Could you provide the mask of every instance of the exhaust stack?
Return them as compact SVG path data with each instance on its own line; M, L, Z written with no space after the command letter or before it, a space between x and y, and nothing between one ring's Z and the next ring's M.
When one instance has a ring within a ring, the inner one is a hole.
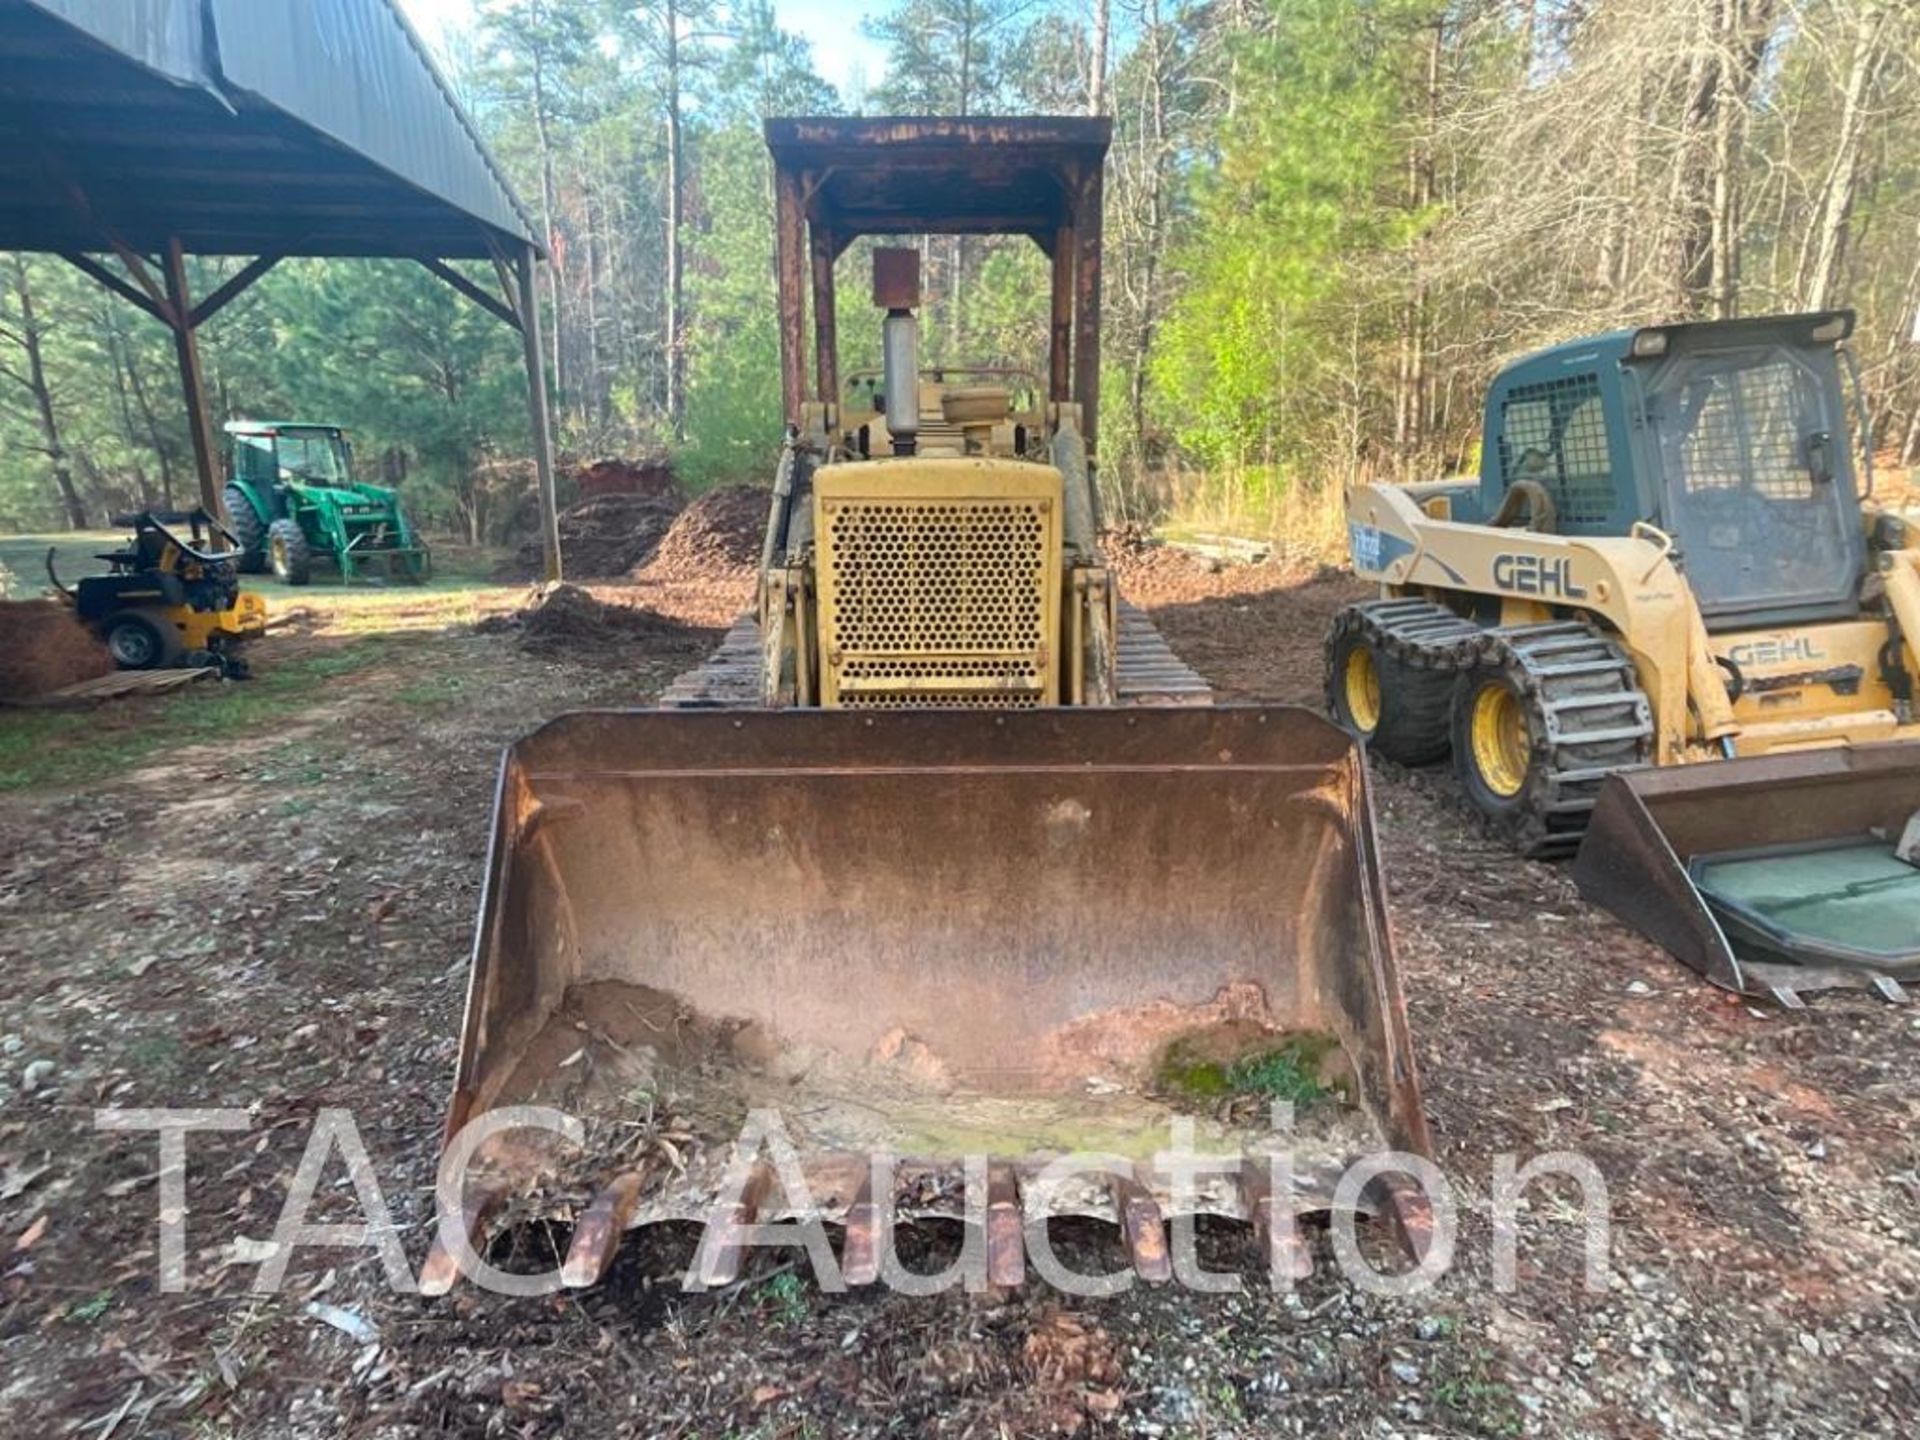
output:
M919 422L919 330L914 310L920 302L919 251L908 248L880 248L874 252L874 302L887 311L882 333L885 416L895 456L911 456L916 453Z

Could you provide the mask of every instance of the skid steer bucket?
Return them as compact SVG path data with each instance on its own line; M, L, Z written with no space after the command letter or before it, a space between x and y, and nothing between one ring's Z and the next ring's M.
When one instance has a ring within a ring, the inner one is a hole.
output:
M1797 1005L1800 991L1869 986L1891 1001L1903 998L1902 984L1920 977L1920 757L1920 744L1902 742L1816 750L1625 773L1607 780L1572 872L1581 892L1724 988Z
M1381 892L1364 762L1346 735L1301 709L1180 708L1100 711L645 712L569 714L512 746L505 755L447 1139L505 1105L548 1104L582 1120L584 1146L500 1133L475 1149L458 1224L479 1234L501 1207L575 1220L564 1279L591 1284L628 1228L659 1220L705 1221L699 1279L722 1282L737 1270L739 1228L806 1214L843 1227L848 1282L873 1280L877 1241L897 1217L981 1218L993 1284L1020 1281L1023 1227L1073 1213L1115 1221L1142 1276L1166 1278L1165 1213L1183 1210L1253 1220L1260 1235L1295 1234L1276 1218L1327 1209L1351 1161L1383 1150L1430 1153ZM1404 1175L1347 1197L1356 1212L1383 1215L1417 1255L1427 1215ZM747 1166L742 1124L771 1112L793 1146L811 1210L764 1158ZM1160 1166L1179 1116L1193 1118L1194 1150L1222 1160L1184 1192ZM1061 1154L1108 1157L1093 1178L1041 1173ZM429 1260L423 1288L446 1289L458 1272L443 1245ZM1286 1146L1293 1194L1274 1194L1269 1156ZM1291 1134L1274 1132L1273 1099L1295 1102Z

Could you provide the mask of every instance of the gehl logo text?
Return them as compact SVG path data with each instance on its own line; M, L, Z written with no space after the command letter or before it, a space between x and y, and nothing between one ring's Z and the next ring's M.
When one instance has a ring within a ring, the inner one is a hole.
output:
M1826 652L1809 636L1789 636L1745 641L1730 648L1726 655L1736 664L1744 668L1764 669L1791 663L1814 663L1826 658Z
M1587 598L1587 590L1574 581L1570 559L1522 553L1504 553L1494 557L1493 577L1496 587L1521 594L1572 600Z

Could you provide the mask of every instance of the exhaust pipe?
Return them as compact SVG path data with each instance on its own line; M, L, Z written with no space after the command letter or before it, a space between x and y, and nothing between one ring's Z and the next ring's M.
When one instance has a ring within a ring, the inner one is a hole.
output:
M914 309L919 303L919 251L906 248L882 248L874 253L874 302L887 311L882 330L885 418L896 457L916 454L919 423L919 331Z

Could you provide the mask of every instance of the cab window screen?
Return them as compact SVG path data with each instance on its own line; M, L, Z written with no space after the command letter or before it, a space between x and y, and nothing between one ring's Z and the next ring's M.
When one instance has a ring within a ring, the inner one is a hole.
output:
M1589 373L1513 387L1503 402L1499 454L1503 484L1510 487L1517 480L1532 480L1549 492L1562 522L1576 527L1602 525L1611 519L1616 503L1611 451L1597 374Z

